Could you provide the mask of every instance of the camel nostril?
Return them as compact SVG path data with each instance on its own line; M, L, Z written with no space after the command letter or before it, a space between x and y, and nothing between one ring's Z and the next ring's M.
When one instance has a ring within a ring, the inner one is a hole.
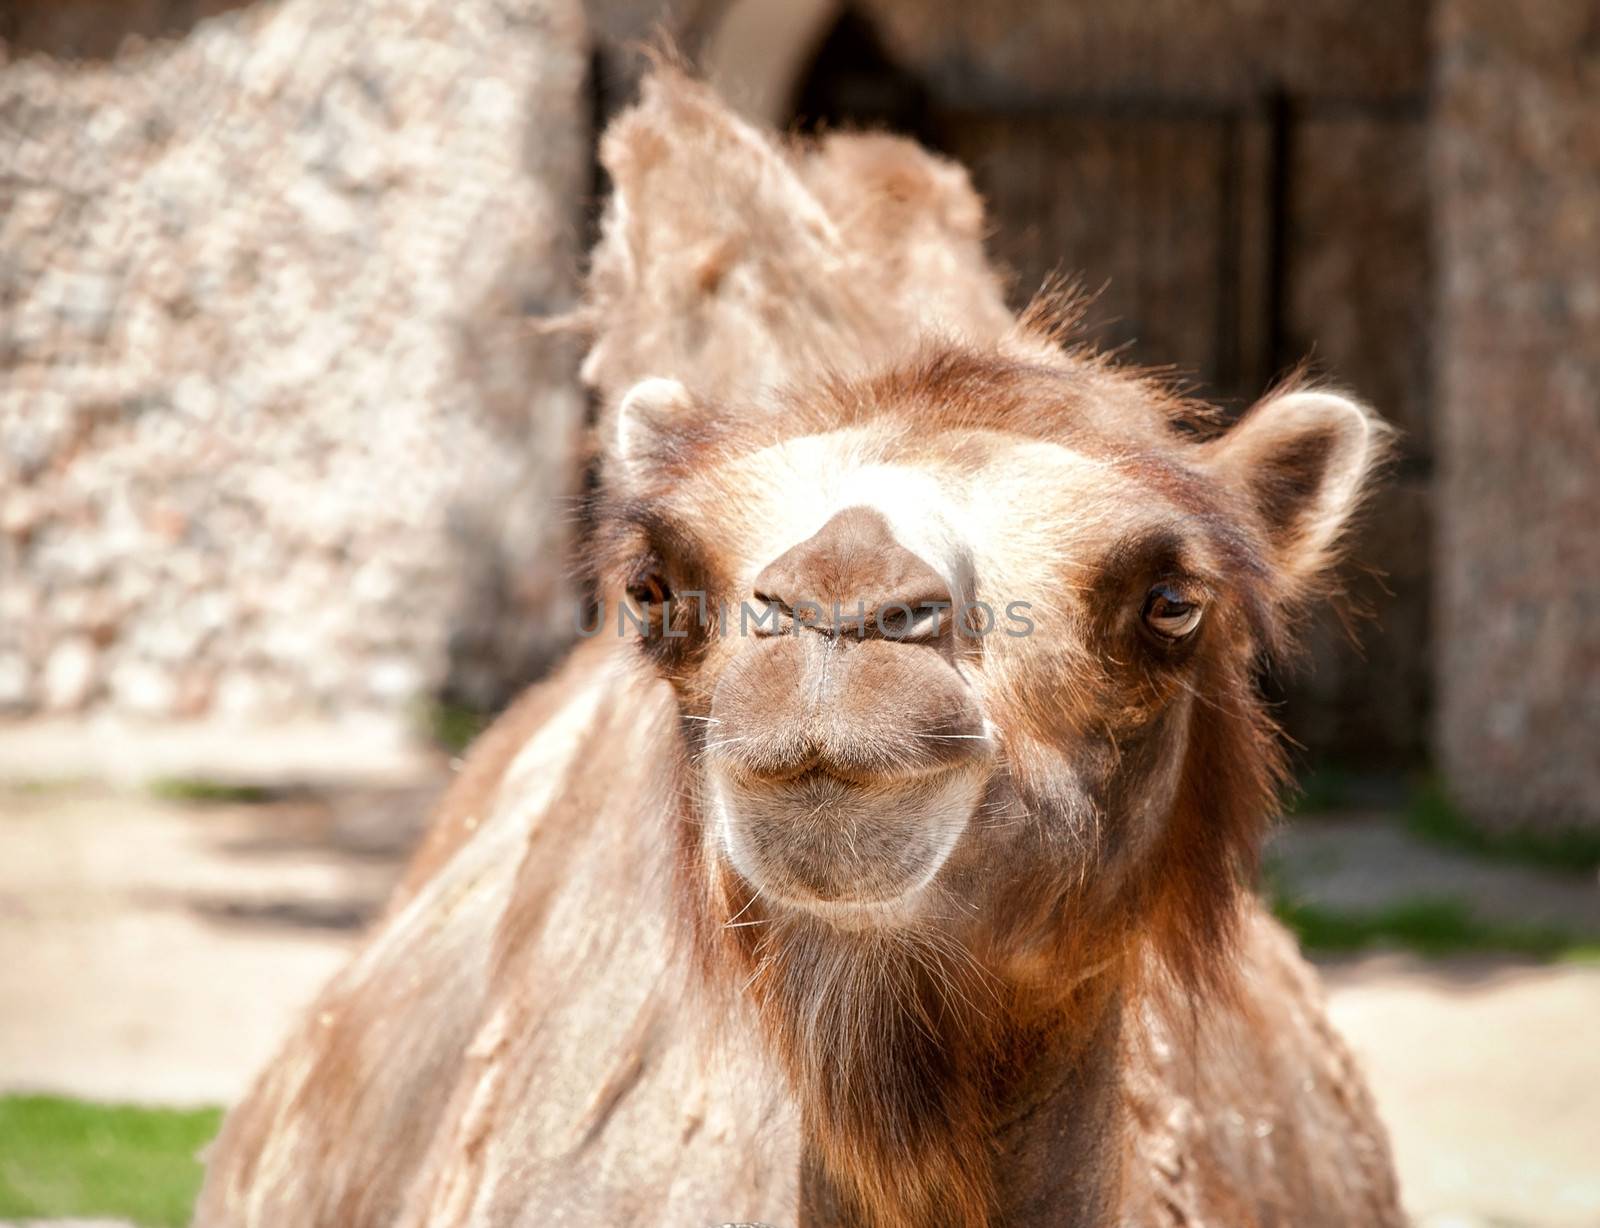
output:
M797 621L795 613L781 597L759 587L752 590L753 608L747 607L741 615L741 633L745 627L758 638L780 636L790 633Z
M948 625L954 604L946 591L942 591L917 597L898 598L883 604L876 613L875 624L877 630L885 639L923 641L937 639Z
M905 637L916 621L916 615L909 603L891 602L877 612L876 622L878 630L887 637L896 639Z

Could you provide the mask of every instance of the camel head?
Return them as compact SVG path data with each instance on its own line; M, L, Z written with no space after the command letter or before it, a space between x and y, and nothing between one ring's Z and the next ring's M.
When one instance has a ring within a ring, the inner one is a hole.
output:
M873 377L827 377L744 404L714 403L677 378L639 381L608 417L601 541L609 631L622 627L677 694L698 871L723 918L782 920L810 934L946 935L998 968L1050 978L1058 946L1094 933L1164 937L1177 956L1223 937L1232 897L1271 805L1278 761L1254 674L1320 576L1356 502L1381 434L1366 410L1335 393L1294 387L1267 398L1226 432L1157 385L1091 360L933 346Z

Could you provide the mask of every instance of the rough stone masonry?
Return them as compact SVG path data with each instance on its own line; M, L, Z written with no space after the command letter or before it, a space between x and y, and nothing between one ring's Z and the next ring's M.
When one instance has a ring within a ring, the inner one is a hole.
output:
M571 628L564 565L581 409L571 344L540 338L529 320L572 306L590 164L582 14L577 0L282 0L251 4L61 2L19 5L0 24L7 41L0 67L0 713L111 709L159 718L211 714L248 720L372 710L400 713L416 696L447 691L482 702L559 650ZM170 38L110 37L116 30L163 29L163 9L189 16Z
M1513 6L1492 0L1446 0L1437 11L1438 114L1433 166L1442 262L1438 506L1438 747L1446 779L1479 821L1491 827L1600 830L1600 9L1588 0L1550 0Z

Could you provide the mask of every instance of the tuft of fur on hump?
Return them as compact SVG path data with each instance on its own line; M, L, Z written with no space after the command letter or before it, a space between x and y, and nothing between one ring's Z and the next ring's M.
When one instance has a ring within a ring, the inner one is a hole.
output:
M613 122L602 139L601 157L614 185L592 261L586 313L595 338L583 374L610 407L633 382L650 377L677 378L699 397L736 405L824 369L847 372L884 361L931 332L974 343L992 343L1013 327L997 280L982 251L982 207L963 170L898 137L838 134L816 142L780 141L733 116L708 88L665 66L646 79L640 103Z

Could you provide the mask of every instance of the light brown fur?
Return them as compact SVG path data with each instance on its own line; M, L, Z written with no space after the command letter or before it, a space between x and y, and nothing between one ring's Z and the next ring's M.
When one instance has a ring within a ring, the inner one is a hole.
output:
M1327 1026L1311 974L1247 890L1282 769L1253 678L1321 585L1382 434L1360 407L1330 393L1284 388L1229 431L1156 383L1060 345L1058 312L1011 318L981 253L982 210L960 171L892 138L866 135L786 148L731 118L705 89L663 70L603 143L617 190L592 275L590 378L601 394L602 482L593 563L608 620L556 678L521 703L474 752L388 917L223 1128L196 1219L202 1225L694 1225L757 1219L783 1225L1387 1225L1401 1222L1383 1136L1351 1060ZM1028 600L1032 634L963 635L960 617L853 625L829 607L945 599L1004 609ZM696 602L654 606L669 589L733 607L733 634L703 624ZM774 611L772 627L739 634L739 601ZM612 618L631 600L644 630L618 637ZM1203 611L1180 638L1151 630L1183 614Z

